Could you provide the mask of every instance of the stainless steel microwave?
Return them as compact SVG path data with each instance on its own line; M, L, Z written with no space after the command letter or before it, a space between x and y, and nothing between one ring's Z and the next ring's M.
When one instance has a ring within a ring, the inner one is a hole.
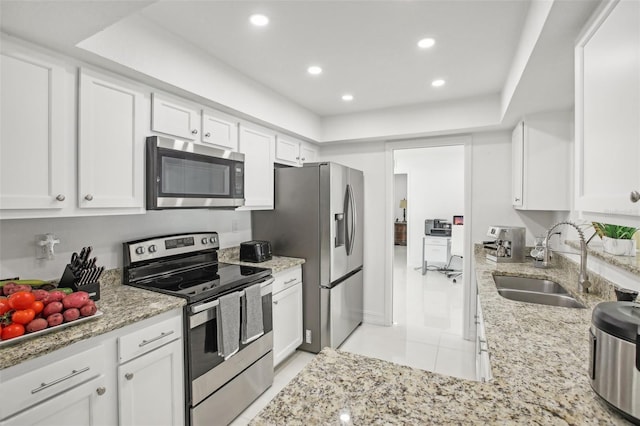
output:
M244 205L244 154L210 147L185 141L156 136L146 138L146 198L148 210L183 208L233 208Z

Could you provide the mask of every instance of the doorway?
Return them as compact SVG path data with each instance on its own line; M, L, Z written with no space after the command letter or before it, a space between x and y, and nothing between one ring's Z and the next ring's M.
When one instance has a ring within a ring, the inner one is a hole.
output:
M456 283L444 273L443 268L459 269L463 272L470 271L471 259L471 244L463 243L471 240L471 136L440 137L421 140L388 142L386 146L388 204L386 208L386 216L388 223L394 222L397 214L395 183L397 174L407 174L407 200L406 204L407 238L406 252L394 244L393 226L387 229L385 254L387 269L385 293L385 315L388 326L398 321L398 309L408 310L397 297L421 299L424 307L443 295L429 294L424 293L411 295L406 292L423 284L410 284L412 275L416 281L429 280L434 283L438 279L446 290L455 288L458 293L456 297L456 333L465 339L472 339L474 331L471 326L474 317L470 313L474 306L471 301L476 295L471 290L471 273L456 277ZM455 215L457 223L462 222L458 234L462 243L455 251L459 256L455 256L449 265L450 253L446 251L447 263L431 262L423 253L425 230L425 219L441 219L453 225ZM414 316L426 326L437 324L436 310L442 308L441 304ZM406 263L398 262L398 256L406 256ZM404 271L399 271L396 266L406 264ZM403 297L401 288L398 283L405 285L405 293Z

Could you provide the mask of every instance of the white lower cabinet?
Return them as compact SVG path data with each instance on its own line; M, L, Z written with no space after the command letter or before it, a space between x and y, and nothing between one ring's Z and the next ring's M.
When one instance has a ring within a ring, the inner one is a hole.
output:
M109 408L105 375L101 375L74 387L69 390L37 404L32 408L0 422L1 426L47 425L84 426L110 424L106 419ZM49 368L55 368L54 364Z
M121 426L132 425L182 425L184 421L184 408L182 356L183 349L182 340L175 340L167 344L118 367L119 420Z
M492 379L489 349L484 327L484 323L479 295L478 295L476 302L476 307L477 311L476 316L476 341L475 348L476 370L476 377L478 381L484 382Z
M184 425L184 374L182 328L182 310L174 310L99 336L82 341L0 371L0 426L60 425ZM123 362L122 354L129 357ZM140 354L141 347L146 351Z
M294 352L298 346L302 343L303 339L302 306L302 278L301 267L299 266L273 275L275 279L274 285L273 304L273 331L274 341L273 345L274 361L274 366L276 366Z

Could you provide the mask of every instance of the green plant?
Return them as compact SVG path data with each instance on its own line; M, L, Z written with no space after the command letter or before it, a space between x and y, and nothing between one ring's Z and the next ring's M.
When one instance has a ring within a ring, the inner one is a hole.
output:
M608 224L593 222L593 226L596 232L601 238L605 236L610 238L617 239L631 239L638 229L633 227L630 227L619 225Z

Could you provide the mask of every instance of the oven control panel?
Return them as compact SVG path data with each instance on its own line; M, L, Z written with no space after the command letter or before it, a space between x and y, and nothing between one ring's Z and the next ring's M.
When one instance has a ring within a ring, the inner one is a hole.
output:
M164 257L200 251L206 249L219 249L219 243L218 234L215 232L201 233L172 235L152 238L144 240L139 240L125 243L125 251L128 255L131 263L148 260L159 259Z

